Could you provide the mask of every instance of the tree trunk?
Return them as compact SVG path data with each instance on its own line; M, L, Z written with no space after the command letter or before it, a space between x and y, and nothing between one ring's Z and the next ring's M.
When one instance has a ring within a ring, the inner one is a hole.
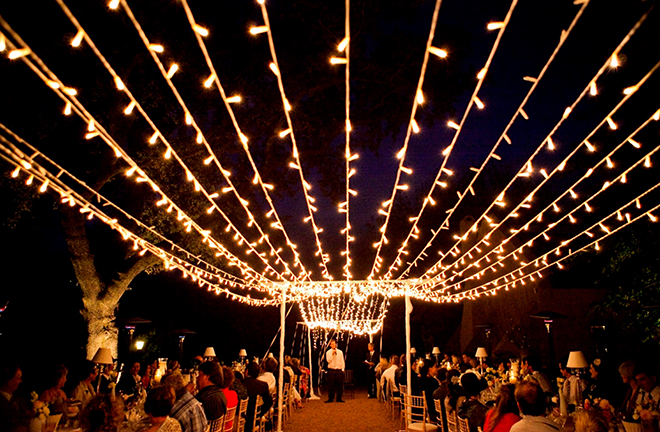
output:
M111 349L113 357L117 358L118 346L118 332L115 322L115 313L122 295L125 293L133 279L143 271L160 262L159 258L151 254L140 257L133 256L125 259L123 263L124 271L118 271L116 277L107 282L103 281L96 268L85 228L86 219L77 210L62 206L62 223L72 265L82 293L83 307L81 312L87 323L88 331L87 354L88 359L92 359L98 348L102 347Z

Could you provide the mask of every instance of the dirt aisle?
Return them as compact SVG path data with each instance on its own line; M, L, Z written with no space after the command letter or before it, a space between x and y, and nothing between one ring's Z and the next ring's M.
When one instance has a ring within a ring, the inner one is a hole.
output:
M345 397L345 403L324 403L325 397L321 396L321 400L308 401L303 409L293 412L289 420L284 422L283 431L288 432L391 432L399 430L399 419L394 420L384 403L379 403L377 399L368 399L365 390L355 389L355 398Z

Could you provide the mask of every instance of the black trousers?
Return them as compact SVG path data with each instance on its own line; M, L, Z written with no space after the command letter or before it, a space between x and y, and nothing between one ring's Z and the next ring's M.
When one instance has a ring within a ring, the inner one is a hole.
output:
M336 394L337 401L342 399L344 379L344 371L337 369L329 369L327 373L327 380L329 391L328 400L332 401Z
M368 389L368 395L371 396L375 397L377 394L377 388L376 383L375 370L368 367L367 371Z

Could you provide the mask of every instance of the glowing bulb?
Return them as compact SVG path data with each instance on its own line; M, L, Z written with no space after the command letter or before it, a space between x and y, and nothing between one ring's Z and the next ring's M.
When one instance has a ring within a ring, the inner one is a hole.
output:
M164 52L164 48L162 45L156 44L149 44L148 47L151 50L155 52L160 53Z
M590 87L590 94L593 96L597 95L598 93L597 87L595 82L591 82Z
M212 74L205 80L203 85L207 88L210 88L213 83L215 79L215 74Z
M209 33L208 29L205 28L196 24L194 24L193 29L194 27L194 31L200 35L205 37L209 35Z
M411 125L414 133L419 133L420 131L420 129L415 119L412 119Z
M554 150L555 148L555 146L551 137L548 137L547 140L547 145L549 150Z
M136 106L136 102L135 101L131 101L127 107L125 108L124 113L126 115L130 115L135 107Z
M610 62L610 67L615 68L619 66L618 55L615 53L613 53Z
M485 106L483 102L482 102L476 95L474 99L475 103L479 109L483 109Z
M592 144L585 140L585 142L584 140L585 145L590 152L594 152L595 151L595 147Z
M149 142L151 144L155 144L159 136L159 134L158 132L154 132L152 136L150 137Z
M635 92L638 88L637 86L632 86L627 88L622 92L626 95L629 95Z
M502 22L492 22L487 25L487 29L490 30L494 30L502 28L504 25L504 23Z
M606 163L608 168L613 168L614 166L614 165L610 158L608 156L606 159Z
M271 70L275 75L279 77L280 75L279 69L275 63L271 62L269 65L269 66Z
M25 48L21 49L16 49L9 52L8 57L10 59L16 59L29 55L31 51L30 50L29 48Z
M187 125L191 125L193 123L193 119L190 113L188 112L186 112L185 115L185 122Z
M171 147L168 147L164 155L165 160L166 159L170 159L171 157L172 151Z
M352 127L351 123L349 119L346 119L346 130L347 132L351 132L352 131Z
M632 146L639 149L640 147L641 149L641 144L638 142L632 139L628 139L628 140Z
M213 160L214 158L213 156L209 156L208 158L203 161L203 162L205 165L209 165Z
M287 128L289 129L284 130L279 133L279 137L282 138L286 137L287 135L291 133L291 128Z
M446 58L448 54L446 50L434 47L429 47L429 52L441 58Z
M565 119L569 116L572 111L571 107L567 107L564 112L562 118Z
M334 65L343 64L347 64L348 62L349 61L345 58L341 58L333 57L330 59L330 63Z
M587 212L591 212L592 210L592 209L589 205L588 203L584 203L585 208Z
M228 98L225 100L229 103L240 103L242 100L241 96L233 96Z
M111 0L108 5L109 8L114 10L115 8L116 10L119 5L120 0Z
M449 127L457 130L460 129L460 126L456 123L455 122L450 120L450 121L447 122L447 126L449 126Z
M56 89L60 88L60 84L56 82L51 80L47 80L46 82L49 87L53 89Z
M63 89L64 93L65 93L70 96L74 96L77 95L77 91L73 88L70 88L66 87Z
M647 168L651 167L651 163L650 158L648 155L645 159L644 166Z
M343 39L338 46L337 50L340 52L344 52L344 51L348 45L349 40L347 37Z
M615 122L609 117L607 117L606 120L610 128L610 129L615 130L617 129L617 126Z
M70 115L72 111L72 106L70 102L67 102L64 111L64 115Z
M239 135L241 142L245 145L247 145L248 141L248 138L243 133L239 133Z
M656 121L660 120L660 110L659 110L655 112L652 118Z
M477 77L479 80L482 80L485 76L487 72L487 70L486 68L482 68L478 74Z
M253 35L258 35L256 34L264 33L268 31L268 27L266 26L256 26L258 27L254 27L250 28L249 32Z
M167 73L167 78L170 79L172 78L174 74L178 71L178 65L175 63L173 63Z
M11 175L13 179L14 178L18 177L18 176L20 172L20 167L17 167L12 173Z
M0 35L0 52L4 52L6 49L6 43L5 36L1 34Z
M72 40L70 44L74 47L76 47L80 46L81 43L84 36L84 31L81 29L80 29Z

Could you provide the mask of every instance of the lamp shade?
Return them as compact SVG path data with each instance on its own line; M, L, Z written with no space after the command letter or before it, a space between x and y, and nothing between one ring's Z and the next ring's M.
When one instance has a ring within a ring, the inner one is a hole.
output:
M434 347L432 351L432 354L435 355L440 355L441 353L440 349L438 348L440 347Z
M247 353L245 349L241 349L239 352L239 357L247 357Z
M571 368L585 368L589 366L585 358L583 353L580 351L570 351L566 367Z
M487 358L488 356L486 349L483 347L478 347L475 356L477 358Z
M107 348L98 348L98 349L92 360L92 362L99 364L111 364L114 362L111 354L111 350Z
M274 358L274 355L271 351L269 354L268 352L268 357L270 358Z
M417 350L416 352L416 348L412 347L410 350L410 353L414 355L415 353L416 355Z
M216 354L213 347L207 347L204 353L203 357L216 357Z

